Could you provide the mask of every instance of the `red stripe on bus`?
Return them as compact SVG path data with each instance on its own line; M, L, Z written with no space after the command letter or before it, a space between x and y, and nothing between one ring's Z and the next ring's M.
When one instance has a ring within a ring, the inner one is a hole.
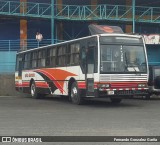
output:
M81 89L86 89L86 83L84 82L78 82L77 85L78 83L78 88Z
M86 89L86 83L84 82L78 82L78 88L82 89ZM94 88L97 89L97 84L94 84Z
M48 84L45 82L36 82L36 87L48 88Z
M101 91L114 91L119 90L117 91L127 90L125 91L130 90L134 90L132 91L137 90L145 90L147 88L120 88L116 89L108 88L110 89L102 88Z

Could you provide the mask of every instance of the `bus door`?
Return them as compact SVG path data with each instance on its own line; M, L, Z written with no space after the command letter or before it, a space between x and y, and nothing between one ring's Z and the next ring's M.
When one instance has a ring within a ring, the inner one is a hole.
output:
M23 61L21 57L18 57L17 61L18 69L18 84L21 85L22 85L22 71L23 67L22 69L23 65ZM21 91L22 87L18 88L21 89L18 91Z
M87 48L86 55L87 53L86 57L87 55L86 60L86 75L85 73L86 81L86 96L94 97L94 78L95 62L95 46L90 46Z

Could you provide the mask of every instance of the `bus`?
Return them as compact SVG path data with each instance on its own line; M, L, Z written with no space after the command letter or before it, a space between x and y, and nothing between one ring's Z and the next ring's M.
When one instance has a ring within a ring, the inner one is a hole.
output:
M128 98L132 96L144 96L148 94L148 88L147 84L148 80L148 64L145 45L143 37L139 35L119 34L98 34L94 35L85 37L63 42L46 46L28 50L22 51L17 53L16 58L15 86L16 90L22 92L31 94L32 97L37 99L49 94L65 96L69 96L70 100L75 104L82 104L86 98L110 98L111 102L116 103L120 103L123 98Z

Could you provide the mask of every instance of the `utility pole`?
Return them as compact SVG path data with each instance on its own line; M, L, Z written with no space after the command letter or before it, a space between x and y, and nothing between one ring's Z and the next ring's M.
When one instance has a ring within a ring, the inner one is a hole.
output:
M51 43L54 44L54 0L51 0Z
M132 32L135 33L135 0L132 0Z

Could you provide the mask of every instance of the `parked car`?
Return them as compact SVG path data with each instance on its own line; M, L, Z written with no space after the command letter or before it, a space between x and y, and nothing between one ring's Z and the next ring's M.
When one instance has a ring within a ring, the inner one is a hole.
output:
M156 65L150 65L149 68L149 79L148 83L149 89L149 93L146 97L145 95L145 99L150 99L151 95L155 94L156 95L160 95L160 66Z

